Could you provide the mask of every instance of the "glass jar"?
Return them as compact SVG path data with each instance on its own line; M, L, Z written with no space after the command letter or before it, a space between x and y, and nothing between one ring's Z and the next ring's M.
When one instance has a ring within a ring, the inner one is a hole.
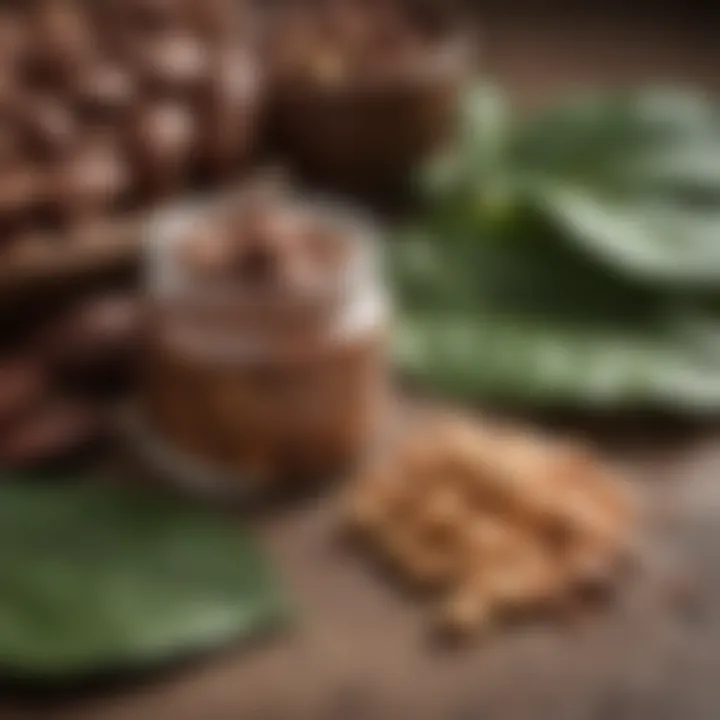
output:
M309 294L287 285L261 297L241 281L229 287L198 287L179 260L178 245L191 231L201 229L212 207L192 207L167 213L154 222L146 253L146 285L149 313L144 345L142 411L149 432L155 439L156 452L178 479L232 493L319 479L348 468L369 449L385 416L388 374L386 351L388 300L382 280L375 231L354 215L334 205L317 202L302 205L330 220L342 231L348 249L347 260L330 275L321 293Z

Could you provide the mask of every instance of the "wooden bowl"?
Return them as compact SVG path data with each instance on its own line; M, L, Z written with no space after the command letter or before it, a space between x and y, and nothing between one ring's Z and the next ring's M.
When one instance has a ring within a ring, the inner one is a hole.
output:
M411 71L383 79L360 78L335 84L324 84L313 81L287 83L275 88L272 118L276 139L281 149L301 173L335 190L358 191L374 195L405 185L415 167L446 139L454 127L461 89L469 75L470 65L465 41L454 38L432 49L422 64Z

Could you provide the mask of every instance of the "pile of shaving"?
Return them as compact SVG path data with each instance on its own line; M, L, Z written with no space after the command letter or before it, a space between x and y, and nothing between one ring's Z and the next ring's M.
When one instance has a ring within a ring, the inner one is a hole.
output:
M637 515L636 505L623 476L587 447L511 427L481 423L466 418L444 417L414 430L378 463L362 475L351 488L346 519L349 526L375 554L406 579L426 589L437 601L439 627L465 637L507 618L543 610L574 607L574 600L611 590L627 561L632 559Z

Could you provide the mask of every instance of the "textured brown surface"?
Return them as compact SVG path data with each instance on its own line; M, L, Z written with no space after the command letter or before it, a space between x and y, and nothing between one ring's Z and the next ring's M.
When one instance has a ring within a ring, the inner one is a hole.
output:
M261 533L294 599L297 621L293 630L250 653L232 652L150 683L89 697L78 697L37 705L0 697L1 720L231 720L320 718L490 720L710 720L720 715L720 573L713 549L720 546L720 436L711 427L689 433L645 431L645 440L624 439L623 450L657 512L671 519L661 535L676 549L693 582L675 594L685 596L683 613L670 601L667 583L656 583L657 572L630 584L614 611L572 631L543 626L500 635L469 651L439 652L426 643L420 608L371 576L366 566L332 543L332 498L305 504L259 522ZM629 81L652 77L720 86L720 47L703 30L670 22L634 20L631 24L537 16L523 24L518 13L512 18L497 17L486 25L486 64L530 101L583 81Z
M674 432L628 444L617 456L634 469L655 518L666 518L662 528L650 527L647 535L664 539L654 549L674 548L679 559L672 561L664 551L659 554L668 567L653 565L627 582L613 607L574 625L537 624L497 633L473 648L442 649L429 642L423 603L404 597L397 587L374 576L367 563L338 540L333 495L304 502L257 520L258 531L293 598L296 622L283 633L250 650L240 648L144 682L38 704L6 697L0 701L2 720L202 720L334 718L458 718L577 720L715 718L720 707L720 687L714 680L720 657L720 583L712 548L720 539L720 488L714 474L720 463L720 451L711 432L699 432L683 439Z

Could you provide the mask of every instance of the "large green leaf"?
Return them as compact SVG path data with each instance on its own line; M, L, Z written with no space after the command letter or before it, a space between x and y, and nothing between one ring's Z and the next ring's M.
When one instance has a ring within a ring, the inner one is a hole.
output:
M621 196L608 197L582 188L556 187L546 184L539 201L547 213L577 245L599 260L608 264L619 272L650 282L711 291L720 290L720 201L713 207L699 209L687 203L672 202L658 198L645 198Z
M520 120L514 120L500 92L484 84L470 93L456 144L429 168L430 216L445 231L497 231L499 206L502 222L512 221L512 209L531 207L555 225L560 242L575 244L615 270L648 281L676 286L711 285L720 279L717 247L720 243L720 119L716 107L702 94L653 88L630 91L581 93Z
M651 170L655 157L663 157L679 148L703 146L717 151L718 119L714 106L701 94L656 88L634 90L608 91L589 91L577 93L519 121L514 128L512 139L508 145L508 159L521 172L534 172L543 177L563 178L592 186L631 179L636 169Z
M22 679L61 681L72 677L153 664L249 635L277 620L281 612L280 596L265 562L252 541L232 522L185 503L140 493L93 486L25 482L0 485L0 669Z
M531 118L518 126L508 159L521 193L555 222L561 240L574 243L619 272L637 276L640 280L677 286L711 286L720 280L720 147L720 121L715 106L700 94L653 90L595 95L560 103L538 118Z
M655 292L652 288L632 284L563 244L553 243L540 225L532 224L523 237L461 239L416 233L397 238L391 246L391 265L404 313L395 338L396 361L406 373L437 391L464 399L486 398L545 406L616 407L672 407L701 412L720 407L720 350L715 339L718 327L711 317L700 324L701 311L678 298Z
M508 314L573 322L607 323L630 327L647 327L664 321L666 297L650 287L635 284L597 264L586 254L556 241L544 219L531 213L521 215L516 211L513 223L505 227L503 232L478 235L438 235L435 229L407 231L389 243L388 257L395 286L402 307L412 314L438 312Z
M682 341L680 335L633 332L614 326L573 325L503 314L493 315L487 312L473 315L446 314L407 316L400 329L395 348L397 360L409 375L440 392L461 399L478 398L547 407L626 408L673 408L692 413L716 411L720 404L720 355L706 356L696 347Z
M462 104L456 135L453 142L436 157L431 160L422 177L424 190L436 197L447 197L455 193L461 193L478 182L495 179L505 164L504 156L511 122L506 97L499 88L488 84L479 84L469 90Z
M393 275L404 318L396 347L401 366L432 387L467 397L582 406L664 406L698 411L719 408L720 350L711 342L720 308L720 181L720 125L715 107L701 95L654 89L580 95L520 119L513 119L502 94L483 85L471 94L455 146L430 168L429 210L391 246Z

